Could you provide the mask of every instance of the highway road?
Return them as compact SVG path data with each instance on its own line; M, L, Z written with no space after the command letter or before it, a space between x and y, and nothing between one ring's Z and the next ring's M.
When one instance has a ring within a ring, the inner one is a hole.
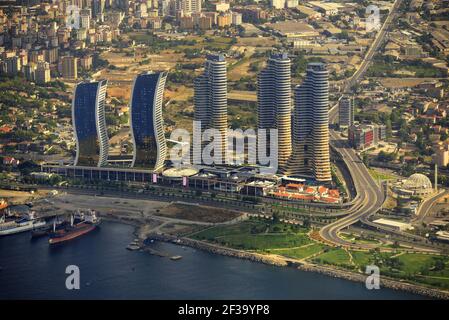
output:
M427 215L428 215L431 209L435 203L438 198L446 196L449 194L449 191L441 190L438 193L429 198L425 200L421 204L418 209L417 216L415 220L415 222L420 223L422 223Z
M357 194L357 197L353 207L349 211L349 215L321 228L320 235L327 242L348 247L363 249L370 249L374 246L371 244L357 244L341 239L337 234L342 230L360 221L375 228L386 229L385 231L394 232L394 230L382 227L373 223L368 220L369 216L377 212L381 207L384 201L384 195L381 188L371 176L363 162L353 149L348 145L347 141L341 137L337 131L330 130L330 142L336 151L340 153L347 166L352 177ZM358 69L347 83L343 91L348 91L351 87L359 81L366 71L370 62L382 43L384 39L389 26L396 15L396 11L400 4L401 0L396 0L389 15L378 32L373 43L367 52L364 59ZM329 117L330 123L334 123L337 117L338 111L337 105L334 105L329 112Z
M378 51L380 46L383 42L388 29L392 22L395 18L397 14L397 10L400 5L402 0L396 0L389 15L385 20L381 28L378 32L374 41L368 50L361 64L351 78L346 82L345 86L344 91L347 91L360 80L368 68L371 61L376 52Z
M342 239L337 235L341 230L361 220L364 222L368 221L368 217L378 211L383 204L384 198L383 192L369 173L367 168L347 142L339 137L338 133L331 131L331 142L333 146L342 156L348 168L354 182L358 198L354 205L349 211L349 215L331 224L327 225L320 230L320 236L327 241L332 243L338 245L368 249L373 247L373 245L367 244L354 244L348 241Z

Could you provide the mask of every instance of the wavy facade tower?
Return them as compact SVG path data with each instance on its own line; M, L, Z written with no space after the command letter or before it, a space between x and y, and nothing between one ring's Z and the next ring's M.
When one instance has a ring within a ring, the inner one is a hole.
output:
M201 121L201 134L204 130L213 128L219 130L222 138L221 144L222 160L224 162L226 153L227 139L227 67L225 59L222 54L211 54L207 56L204 73L195 79L194 84L194 121Z
M76 86L72 103L72 118L76 141L76 156L74 164L77 166L95 166L99 167L107 165L109 142L106 125L105 114L105 103L107 80L92 82L81 82Z
M155 73L149 72L138 75L134 81L131 98L131 111L130 109L131 120L132 136L134 145L132 167L147 168L155 171L163 169L167 154L167 146L164 133L164 125L162 113L162 106L164 89L167 76L166 72Z
M322 63L310 63L307 67L306 77L303 83L295 88L295 106L293 119L293 153L289 163L289 174L313 177L316 181L325 182L331 180L330 158L329 151L329 74L326 65Z
M266 68L259 73L257 81L258 113L258 129L278 129L278 139L277 143L278 149L278 164L281 170L285 167L291 155L292 149L291 126L291 110L292 106L291 95L291 62L286 53L272 54L267 63ZM267 136L267 146L270 146L269 139Z

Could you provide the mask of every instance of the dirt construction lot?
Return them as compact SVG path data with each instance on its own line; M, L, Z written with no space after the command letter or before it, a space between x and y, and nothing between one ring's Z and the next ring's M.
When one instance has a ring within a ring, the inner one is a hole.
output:
M194 205L174 203L165 208L158 214L160 216L178 219L182 219L186 220L202 222L219 223L228 221L236 218L240 216L241 214L237 212L228 210L210 207L206 207Z

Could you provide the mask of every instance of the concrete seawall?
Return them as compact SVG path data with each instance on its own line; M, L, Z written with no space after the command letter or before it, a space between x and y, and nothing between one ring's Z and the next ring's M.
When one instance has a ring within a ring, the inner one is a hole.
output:
M314 272L337 278L358 282L365 282L366 276L362 274L340 269L307 263L300 262L286 258L277 257L262 254L244 251L225 247L188 238L179 238L169 235L155 234L151 234L148 238L158 241L169 242L180 245L186 246L216 254L233 257L276 266L287 266L296 268L303 271ZM402 282L384 277L381 281L381 287L385 287L396 290L401 290L416 294L427 296L436 299L449 299L449 292L418 285Z

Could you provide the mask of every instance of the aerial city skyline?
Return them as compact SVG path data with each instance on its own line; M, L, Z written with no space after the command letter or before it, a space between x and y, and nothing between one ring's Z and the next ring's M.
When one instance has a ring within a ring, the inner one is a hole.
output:
M299 0L0 0L0 299L173 299L164 312L169 317L206 317L247 315L271 318L281 310L298 311L294 299L449 299L449 22L447 0L379 0L350 2ZM215 307L206 299L246 299L245 303L222 303ZM272 300L291 300L279 309Z
M307 65L307 75L303 85L298 85L295 89L294 109L292 113L290 64L290 60L286 54L277 53L270 55L267 68L261 72L258 78L258 129L278 129L278 156L279 172L288 172L298 176L311 177L324 182L331 181L328 131L329 121L327 114L328 98L328 73L325 64L313 63ZM149 72L136 76L133 84L130 103L130 128L133 138L133 160L130 167L160 171L164 166L168 154L163 121L162 100L167 72ZM74 128L77 138L77 150L86 150L77 152L75 166L93 166L107 167L108 143L105 120L104 102L107 79L99 82L85 81L76 85L73 101L73 118ZM222 54L211 54L207 56L204 73L194 80L194 121L201 122L201 136L208 129L219 130L221 137L221 162L216 165L224 164L228 138L227 133L227 92L226 61ZM96 130L96 138L89 140L79 137L92 134L94 122ZM265 145L269 146L269 136ZM81 124L87 129L81 130ZM97 146L91 145L96 141ZM205 146L207 141L202 141Z

